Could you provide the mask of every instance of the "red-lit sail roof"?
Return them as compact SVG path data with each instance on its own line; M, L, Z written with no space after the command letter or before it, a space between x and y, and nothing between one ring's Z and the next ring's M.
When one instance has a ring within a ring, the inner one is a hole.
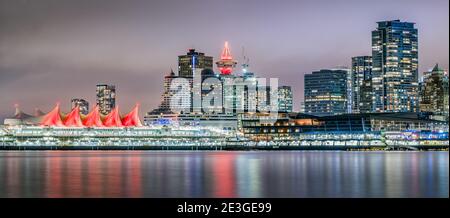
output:
M142 126L139 116L139 103L127 114L121 117L117 106L107 115L102 119L102 115L101 117L98 104L88 115L84 116L80 113L80 108L78 107L73 108L71 112L67 115L63 115L60 111L60 107L59 102L53 110L46 114L42 117L41 121L36 121L41 125L45 126L72 127L138 127Z
M131 111L122 118L122 124L125 126L142 126L141 122L139 118L139 104L136 104L136 105L132 111Z
M117 105L105 118L103 122L103 125L107 127L121 127L123 126L121 120L118 107Z
M78 106L74 108L73 109L66 117L64 121L64 126L69 127L83 127L83 124L80 117L80 113L79 106Z
M44 126L64 126L63 122L62 121L60 111L60 107L59 103L57 103L54 109L44 116L40 124Z
M87 127L102 127L104 126L101 120L101 117L99 111L99 106L97 105L92 111L87 114L83 120L83 125Z

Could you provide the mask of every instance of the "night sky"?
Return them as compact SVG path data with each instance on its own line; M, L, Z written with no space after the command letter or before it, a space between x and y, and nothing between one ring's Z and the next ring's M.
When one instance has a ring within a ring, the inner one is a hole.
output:
M229 41L232 53L238 61L242 61L242 46L250 60L250 70L262 77L278 77L280 85L292 85L294 92L295 110L303 98L303 75L314 70L339 66L350 66L352 56L371 55L371 31L375 29L377 21L397 19L416 23L419 33L419 59L420 73L429 69L437 62L447 70L449 65L449 0L443 0L366 0L332 0L325 1L285 0L163 0L157 1L119 0L0 0L0 118L14 114L14 104L18 103L25 112L32 113L36 106L46 112L52 108L57 101L61 102L63 111L70 110L70 99L74 97L88 99L91 105L95 104L95 84L100 83L117 84L117 101L123 113L132 108L135 102L141 102L141 115L157 106L161 98L163 77L172 69L177 70L177 56L186 53L187 49L192 47L218 60L224 41Z

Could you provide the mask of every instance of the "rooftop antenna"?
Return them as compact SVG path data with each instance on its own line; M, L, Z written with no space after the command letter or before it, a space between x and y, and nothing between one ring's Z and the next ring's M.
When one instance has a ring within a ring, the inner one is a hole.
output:
M242 49L242 53L243 59L241 67L242 65L242 71L243 73L247 73L249 65L249 59L246 55L245 51L245 47L243 45Z

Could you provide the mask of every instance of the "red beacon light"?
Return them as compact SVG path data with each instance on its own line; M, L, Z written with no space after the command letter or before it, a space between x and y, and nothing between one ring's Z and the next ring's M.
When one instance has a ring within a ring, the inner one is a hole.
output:
M227 41L226 41L222 52L220 61L216 62L216 64L220 71L222 75L228 75L232 74L233 68L235 68L237 63L233 58L230 51L229 46Z

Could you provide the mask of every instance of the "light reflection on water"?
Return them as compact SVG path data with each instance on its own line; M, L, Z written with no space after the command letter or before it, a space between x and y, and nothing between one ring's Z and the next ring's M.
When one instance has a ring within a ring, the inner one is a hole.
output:
M230 152L136 151L0 151L0 197L48 197L52 198L69 197L283 197L449 197L449 152L342 152L338 151L322 152L283 151L271 152Z

